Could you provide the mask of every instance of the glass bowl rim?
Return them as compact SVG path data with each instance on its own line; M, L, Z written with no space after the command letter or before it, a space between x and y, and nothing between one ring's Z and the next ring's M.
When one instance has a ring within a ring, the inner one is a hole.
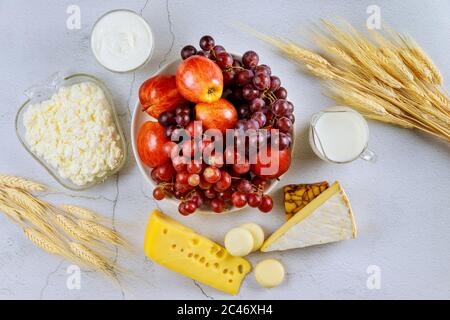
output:
M62 77L55 86L55 90L61 87L63 82L79 77L85 77L89 79L99 86L103 90L108 101L111 104L110 107L114 121L114 124L117 130L121 140L121 146L123 154L121 161L115 169L108 172L104 177L96 178L91 182L85 185L77 186L73 183L68 184L64 181L65 179L59 176L56 172L57 168L51 169L44 159L43 159L31 151L27 144L22 137L19 127L20 126L19 121L24 110L29 104L31 100L30 96L24 101L17 111L15 117L15 132L18 139L24 148L32 157L35 160L62 186L67 189L74 191L83 191L103 182L120 171L125 165L128 155L128 149L123 130L122 130L112 97L110 91L100 79L88 73L75 73Z

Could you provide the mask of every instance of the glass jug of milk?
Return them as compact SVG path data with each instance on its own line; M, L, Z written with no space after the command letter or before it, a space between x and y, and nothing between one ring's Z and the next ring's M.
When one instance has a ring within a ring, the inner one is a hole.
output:
M319 158L331 163L347 163L359 158L372 162L376 161L376 154L367 148L369 136L369 131L367 123L363 116L349 107L339 106L335 106L326 109L313 115L310 124L309 138L312 149Z

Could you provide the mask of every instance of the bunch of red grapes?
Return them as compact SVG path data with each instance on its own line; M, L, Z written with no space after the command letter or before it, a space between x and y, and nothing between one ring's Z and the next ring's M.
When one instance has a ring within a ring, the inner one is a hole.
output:
M264 192L270 181L252 174L247 152L245 160L232 164L225 163L225 158L229 159L227 153L232 153L231 157L237 158L242 157L235 149L226 148L223 154L216 152L200 164L193 161L182 161L191 158L196 151L202 152L207 145L201 138L194 138L194 105L186 104L160 114L158 121L164 128L164 133L169 139L180 130L187 130L194 139L180 148L171 141L163 151L172 156L172 161L152 169L151 177L160 185L154 190L153 197L159 201L169 194L181 200L178 210L183 215L193 214L198 208L208 208L217 213L225 211L231 205L238 208L248 205L268 213L273 207L273 199ZM287 99L287 90L282 86L279 78L271 73L271 68L264 64L259 64L259 55L253 51L246 51L240 60L228 53L223 46L217 45L211 36L205 35L200 40L201 51L189 44L180 51L183 61L193 55L205 56L216 63L223 71L224 87L223 97L231 102L237 111L239 119L236 124L237 131L253 129L258 133L259 129L279 129L277 135L271 137L270 130L263 136L256 136L259 145L273 141L280 151L291 147L293 125L295 118L293 114L294 106ZM182 149L177 151L174 158L174 148ZM187 145L192 148L185 150Z

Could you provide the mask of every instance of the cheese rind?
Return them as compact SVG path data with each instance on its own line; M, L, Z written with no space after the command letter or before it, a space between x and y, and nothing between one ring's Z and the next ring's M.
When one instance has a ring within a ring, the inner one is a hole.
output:
M205 237L198 234L176 221L156 210L154 210L150 218L147 228L144 244L145 254L154 261L163 266L173 271L177 272L209 286L233 295L238 293L242 281L246 275L251 269L250 263L243 258L230 256L226 249Z
M268 238L260 249L264 252L299 248L354 238L356 237L356 227L349 201L345 193L337 181L332 186L323 192L289 220L273 234Z

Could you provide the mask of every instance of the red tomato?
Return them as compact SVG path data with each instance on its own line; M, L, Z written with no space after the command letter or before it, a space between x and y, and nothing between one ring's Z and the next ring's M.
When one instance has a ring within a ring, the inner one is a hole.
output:
M264 154L261 149L257 156L256 163L251 165L251 172L257 176L267 179L272 179L280 177L283 174L289 169L291 161L291 149L286 149L282 150L277 153L272 151L270 147L267 148L267 154ZM266 157L271 160L266 164Z
M155 122L147 121L142 126L139 131L137 139L137 147L139 156L142 161L148 166L152 168L160 165L165 163L171 159L162 151L165 144L170 141L166 137L164 133L164 128L159 123Z

